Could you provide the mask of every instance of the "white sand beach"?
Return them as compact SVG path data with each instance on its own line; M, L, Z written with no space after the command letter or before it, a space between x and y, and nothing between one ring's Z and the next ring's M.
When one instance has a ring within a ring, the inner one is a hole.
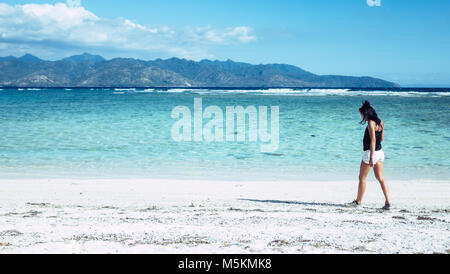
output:
M342 207L345 203L353 200L358 182L244 182L222 181L170 181L139 179L96 180L76 179L22 180L2 180L0 191L0 253L436 253L450 253L450 181L389 181L394 209L388 212L378 210L384 202L378 183L369 179L366 197L363 206L357 209Z

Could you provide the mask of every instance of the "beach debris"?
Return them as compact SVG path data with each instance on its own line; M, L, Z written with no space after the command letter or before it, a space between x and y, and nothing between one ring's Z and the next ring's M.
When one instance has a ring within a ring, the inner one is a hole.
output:
M190 203L189 207L194 208L200 207L200 208L204 207L204 205L200 203L197 203L191 202L191 205Z
M353 251L357 251L366 253L367 252L375 252L373 251L368 249L367 247L363 246L358 246L354 248L353 247Z
M34 217L40 214L42 214L42 212L40 211L31 210L31 211L24 213L24 216L22 217L26 218L30 217Z
M143 212L152 211L158 210L158 207L154 205L152 205L148 207L139 211Z
M450 209L442 209L440 210L433 210L432 213L450 213Z
M114 209L112 210L120 209L118 207L110 206L103 206L102 209Z
M270 247L276 247L289 246L293 244L285 240L274 240L268 243L269 248Z
M116 242L124 242L128 240L132 240L133 239L129 236L122 234L106 234L94 235L82 234L80 235L76 235L70 238L65 238L65 240L70 240L80 242L95 241Z
M427 216L419 216L418 215L417 220L428 221L434 222L435 221L442 221L444 220L440 220L436 218L434 218Z
M51 206L51 204L49 203L33 203L29 202L27 203L26 204L26 205L31 206L46 207Z
M192 236L187 235L174 239L163 239L160 241L153 241L152 244L165 246L170 245L184 244L192 247L204 244L211 244L211 243L206 237L194 236Z
M4 236L2 237L9 236L18 236L23 235L23 233L17 230L8 230L0 232L0 236Z
M345 220L342 222L347 223L362 224L366 225L371 224L372 224L371 222L359 220Z
M246 212L265 212L264 210L260 209L244 209L234 208L230 207L229 209L228 207L228 211Z

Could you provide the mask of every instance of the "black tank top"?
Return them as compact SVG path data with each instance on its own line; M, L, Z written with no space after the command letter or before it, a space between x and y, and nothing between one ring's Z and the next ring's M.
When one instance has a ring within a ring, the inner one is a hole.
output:
M364 151L370 150L371 139L369 131L367 126L365 132L363 142L364 147ZM375 151L378 151L382 149L381 142L382 135L382 131L376 131L375 134L376 138L376 142Z

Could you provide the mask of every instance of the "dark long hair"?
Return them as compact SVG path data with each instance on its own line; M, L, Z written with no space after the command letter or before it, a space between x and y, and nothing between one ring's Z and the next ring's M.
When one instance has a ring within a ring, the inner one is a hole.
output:
M378 116L374 108L371 106L369 101L364 101L362 106L359 110L362 115L363 115L363 120L359 123L364 124L371 120L375 122L378 125L382 124L381 123L381 121Z

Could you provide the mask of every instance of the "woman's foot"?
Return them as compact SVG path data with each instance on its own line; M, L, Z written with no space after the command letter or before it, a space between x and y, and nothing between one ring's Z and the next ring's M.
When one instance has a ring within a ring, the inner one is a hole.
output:
M355 208L359 207L361 204L362 203L358 203L355 199L353 202L349 203L346 204L346 207Z
M383 206L382 210L386 210L386 211L390 210L391 205L389 204L391 203L386 203L384 207Z

